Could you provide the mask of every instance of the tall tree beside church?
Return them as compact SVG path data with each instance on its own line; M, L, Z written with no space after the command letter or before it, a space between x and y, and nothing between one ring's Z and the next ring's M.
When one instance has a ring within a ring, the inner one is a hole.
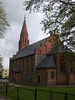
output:
M25 10L30 10L30 12L42 12L44 16L44 18L42 22L43 26L43 31L46 33L52 34L56 36L61 39L60 44L61 45L63 45L65 43L66 46L73 50L75 50L74 46L75 48L75 1L73 0L25 0L24 4L25 8ZM74 55L74 53L72 52L67 52L69 53L65 54L65 58L64 60L66 67L67 71L66 69L67 77L67 82L69 81L69 77L68 74L71 69L71 72L73 68L75 70L74 66L72 65L74 65L73 61L74 63L73 59L75 58ZM56 43L57 45L57 41L56 39Z
M2 63L3 61L3 57L0 56L0 77L1 79L1 74L3 67Z
M0 54L0 69L4 68L3 67L2 63L3 61L3 56L2 58Z
M74 44L75 46L75 29L74 31L75 27L75 1L73 0L25 0L24 5L25 5L25 9L28 10L36 12L42 12L44 15L44 20L42 22L44 27L43 28L44 32L47 33L58 34L62 41L62 43L66 42L67 46L71 47L69 48L73 47Z
M6 12L4 8L4 4L0 1L0 38L3 37L7 26L9 26L6 15ZM4 58L0 56L0 72L2 71L3 67L2 63L3 59ZM1 73L0 74L0 79L1 77Z
M4 7L4 5L0 0L0 38L3 37L7 26L9 26L6 15L7 15Z

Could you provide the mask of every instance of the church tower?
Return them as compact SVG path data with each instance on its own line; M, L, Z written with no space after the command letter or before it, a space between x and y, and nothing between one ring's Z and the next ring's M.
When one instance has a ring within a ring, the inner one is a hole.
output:
M19 51L20 51L25 47L29 45L28 34L26 25L26 21L24 17L24 20L21 32L20 36L19 47Z

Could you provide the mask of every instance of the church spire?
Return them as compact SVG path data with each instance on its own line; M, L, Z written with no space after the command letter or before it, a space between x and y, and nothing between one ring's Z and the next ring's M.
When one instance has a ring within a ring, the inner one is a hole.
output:
M26 24L26 18L24 16L24 20L21 32L20 36L19 47L19 51L20 51L25 47L29 45L28 34Z
M21 32L21 35L25 35L24 34L28 36L28 34L26 24L26 17L24 17L24 20Z

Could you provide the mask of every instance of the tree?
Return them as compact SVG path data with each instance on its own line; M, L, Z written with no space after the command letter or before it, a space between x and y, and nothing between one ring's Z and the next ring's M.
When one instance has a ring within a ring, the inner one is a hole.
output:
M1 74L3 67L2 63L3 61L3 57L0 56L0 78L2 78Z
M2 61L3 63L3 57L0 56L0 70L4 69L3 68Z
M65 44L66 47L68 47L67 49L69 48L71 50L75 50L74 45L75 47L75 0L25 0L24 4L25 8L25 10L30 10L31 13L31 11L36 12L42 12L44 14L44 18L42 22L43 24L43 30L44 32L52 35L56 37L55 39L54 43L55 41L54 45L55 44L57 48L54 49L54 50L58 48L58 44L59 46ZM64 60L65 64L67 71L66 69L67 77L67 82L69 81L69 77L67 76L70 74L68 74L70 70L74 69L73 71L75 70L74 65L75 67L74 61L73 61L75 57L73 52L72 51L70 52L65 52L65 58ZM60 38L61 42L60 40L60 44L57 40L59 39L56 39L56 38Z
M0 1L0 37L3 37L3 35L5 31L7 26L9 26L6 16L6 14L3 3Z
M73 0L25 0L24 4L25 8L25 10L35 11L36 12L42 12L44 15L44 20L42 22L44 27L43 28L44 32L47 33L58 34L60 39L63 40L60 42L62 42L61 44L65 43L70 49L75 45L75 29L74 31L75 27L75 0L73 3Z

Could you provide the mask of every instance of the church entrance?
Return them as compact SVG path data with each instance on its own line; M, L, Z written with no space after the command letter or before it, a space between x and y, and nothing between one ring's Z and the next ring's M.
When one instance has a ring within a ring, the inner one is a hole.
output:
M40 76L38 76L38 83L40 83Z

